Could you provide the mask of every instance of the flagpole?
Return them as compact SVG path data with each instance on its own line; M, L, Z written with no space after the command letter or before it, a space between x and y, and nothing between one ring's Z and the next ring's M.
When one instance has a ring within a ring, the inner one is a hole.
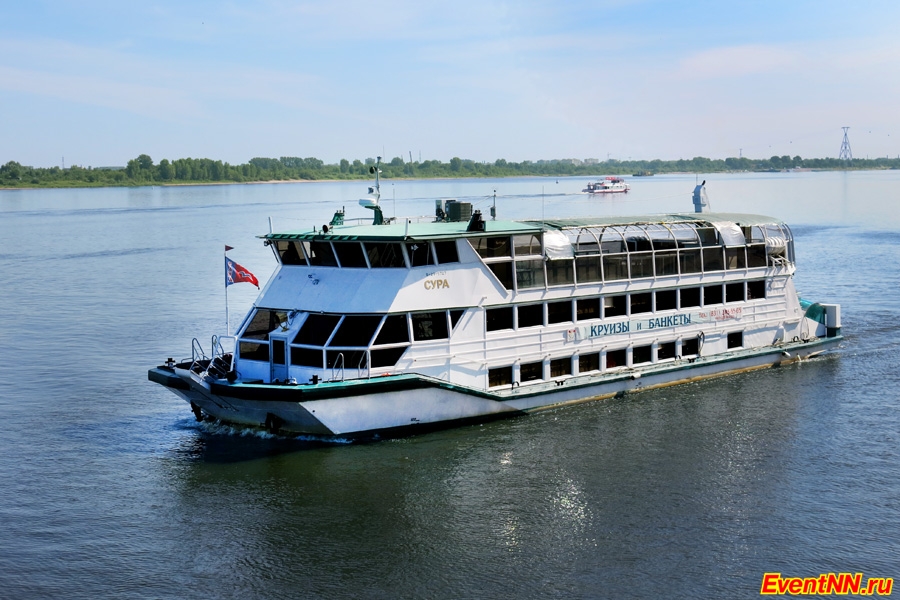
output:
M223 255L225 259L223 262L225 267L225 305L226 327L226 336L230 336L230 322L229 318L228 297L228 276L227 253L229 248L226 244L225 248L225 252Z

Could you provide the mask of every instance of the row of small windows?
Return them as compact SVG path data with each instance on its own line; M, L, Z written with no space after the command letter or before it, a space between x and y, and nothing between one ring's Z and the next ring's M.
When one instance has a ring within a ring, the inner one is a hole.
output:
M462 308L453 310L387 315L348 315L321 313L310 313L290 341L290 364L318 368L339 366L342 360L347 367L369 367L368 357L371 353L371 368L395 365L412 340L421 341L448 339L451 332L465 312ZM240 358L247 360L270 361L269 341L272 334L291 330L292 314L283 311L258 309L240 337ZM282 364L280 355L270 357L276 364Z
M581 298L574 300L566 300L490 308L486 309L486 328L488 332L501 330L614 317L688 308L696 308L765 298L766 288L765 280L755 280L655 291L650 291L598 297Z
M575 361L572 356L519 364L518 372L518 383L543 380L549 375L549 379L573 375L573 368L577 363L577 374L601 371L601 359L605 370L654 363L653 344L631 347L631 365L628 364L628 352L625 348L582 354L578 355ZM513 384L515 380L513 365L489 368L488 379L489 387L496 387ZM655 362L664 361L677 358L677 345L676 340L657 344ZM702 343L700 336L681 340L680 356L687 357L699 355ZM740 348L743 344L743 331L728 333L728 348Z
M276 240L271 243L279 261L285 265L301 265L355 268L395 268L416 267L459 262L456 240L428 242L371 242L314 240L310 241L294 241Z

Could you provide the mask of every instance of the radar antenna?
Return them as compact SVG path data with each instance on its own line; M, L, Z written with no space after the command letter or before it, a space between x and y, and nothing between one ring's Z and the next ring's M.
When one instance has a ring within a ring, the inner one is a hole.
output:
M377 156L375 165L369 168L370 174L375 174L375 187L368 187L368 196L359 200L359 205L374 211L373 225L380 225L385 223L382 211L379 204L380 198L380 166L381 156Z

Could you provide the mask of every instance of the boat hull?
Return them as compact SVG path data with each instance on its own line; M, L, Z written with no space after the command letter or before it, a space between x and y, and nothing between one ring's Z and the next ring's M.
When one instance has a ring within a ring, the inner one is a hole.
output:
M264 428L283 435L307 435L325 438L368 438L405 435L517 415L564 405L608 398L623 394L789 363L818 355L838 346L843 337L838 336L762 348L743 350L689 360L672 361L601 373L591 373L520 386L479 390L416 374L395 375L375 378L301 385L281 385L208 379L186 369L162 366L149 370L148 379L163 385L190 404L199 419L203 416L238 425Z

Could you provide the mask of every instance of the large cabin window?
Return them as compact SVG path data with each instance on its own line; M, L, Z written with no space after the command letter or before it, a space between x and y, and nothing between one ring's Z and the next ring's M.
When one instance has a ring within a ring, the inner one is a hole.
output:
M576 300L576 313L578 321L584 321L594 319L599 319L601 316L601 307L600 298L580 298Z
M413 339L416 341L424 341L442 339L448 339L447 314L443 311L438 312L416 313L411 314L412 321Z
M291 363L292 365L316 368L323 368L323 353L321 349L314 349L291 347Z
M511 257L510 244L510 240L508 236L500 237L482 237L471 239L471 243L478 254L483 258L507 257Z
M683 288L679 290L680 298L680 308L697 307L701 306L701 287L690 287L688 288Z
M657 354L657 360L660 361L664 360L673 359L676 357L676 344L673 340L672 342L659 343Z
M513 370L512 366L507 366L503 367L497 367L489 369L488 376L488 381L489 387L497 387L507 385L511 385L513 381Z
M451 240L449 241L438 241L434 242L434 249L438 264L454 263L459 262L457 246L455 240Z
M655 292L655 310L658 311L675 310L677 307L677 291L673 289L674 290L663 290Z
M607 370L608 369L627 366L627 356L626 349L620 349L618 350L607 351L605 365Z
M720 246L713 246L711 247L705 247L702 249L703 267L703 271L706 272L719 271L724 270L724 263L723 248Z
M532 304L530 305L520 305L517 307L518 317L518 328L537 326L541 326L544 325L544 304Z
M407 243L406 247L411 267L427 266L435 264L428 242L416 242L414 243Z
M374 342L375 345L382 345L400 343L409 343L409 334L407 318L406 314L399 315L388 315Z
M575 258L576 270L576 276L579 283L599 282L602 280L601 267L601 258L598 254L594 256L579 256Z
M634 293L630 295L630 314L632 315L650 312L652 311L652 292L646 292L642 293Z
M600 353L591 353L589 354L583 354L579 356L579 373L586 373L592 371L596 371L600 370Z
M513 244L516 257L535 256L540 256L543 252L540 234L523 234L513 236Z
M538 361L539 362L524 363L520 365L520 380L522 383L539 380L543 379L543 365L542 361Z
M489 263L488 266L493 273L504 287L510 291L514 288L512 262L501 262L499 263Z
M543 260L538 259L536 260L520 260L515 262L516 268L516 281L518 289L522 289L540 287L544 287L544 264Z
M268 362L269 360L269 347L268 343L254 343L241 341L239 345L239 352L241 360L254 360Z
M607 296L603 298L604 304L604 318L619 316L622 316L626 314L627 299L625 295L618 295L614 296Z
M510 329L513 329L513 307L510 306L486 309L486 328L487 332Z
M644 346L637 346L633 348L632 355L632 364L634 365L648 363L652 362L652 345L646 345Z
M679 262L680 272L683 274L697 273L702 272L701 253L701 249L683 249L679 251Z
M717 284L715 285L705 286L703 289L703 305L706 306L714 305L723 303L723 293L721 284Z
M328 345L333 347L360 346L368 346L374 335L376 330L382 319L381 315L346 315Z
M739 282L729 283L725 285L725 299L727 303L737 302L741 302L745 300L744 283L743 281Z
M279 240L275 242L275 249L281 263L285 265L307 265L304 255L299 242Z
M767 267L767 258L766 247L764 243L760 244L753 244L747 247L747 264L748 268Z
M334 242L333 246L339 261L342 268L366 268L367 265L362 246L359 242Z
M572 304L571 300L564 300L566 301L549 302L547 303L548 319L548 324L552 324L572 321Z
M551 378L566 376L571 374L572 368L572 359L568 357L550 360L550 374Z
M240 337L247 339L269 340L269 333L287 323L288 319L287 312L262 309L258 309Z
M340 316L332 314L319 314L313 313L308 315L306 320L301 327L294 339L292 343L314 346L324 346L330 337L336 326L340 320Z
M741 348L743 345L743 331L736 331L738 332L727 333L727 349Z
M559 260L550 260L545 263L547 276L547 282L548 286L571 285L575 283L573 268L573 261L570 259L561 259Z
M364 242L365 250L372 268L401 268L406 266L403 257L401 247L399 243L382 242Z
M741 246L742 247L725 247L725 256L726 268L730 270L746 268L746 254L745 247Z
M399 360L405 352L408 346L404 346L400 347L379 349L374 349L370 351L372 368L389 367L394 366Z
M747 300L764 299L766 296L766 285L765 280L752 280L747 282Z
M326 241L318 241L314 240L309 242L308 251L309 261L310 265L317 266L338 266L331 244Z
M694 356L699 354L700 350L700 343L698 337L682 339L682 343L681 356Z

